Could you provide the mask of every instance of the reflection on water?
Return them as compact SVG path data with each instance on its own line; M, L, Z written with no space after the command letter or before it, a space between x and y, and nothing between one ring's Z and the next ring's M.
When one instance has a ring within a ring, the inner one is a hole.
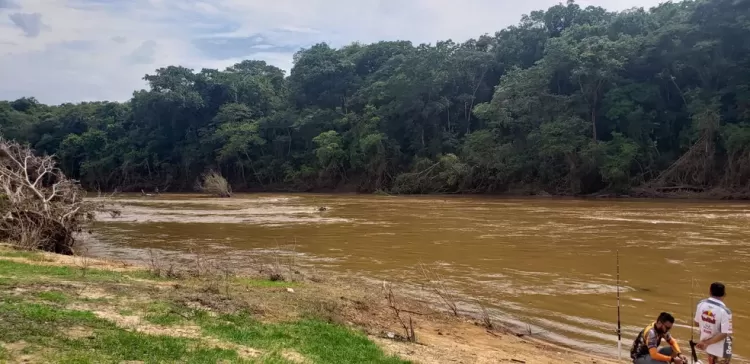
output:
M631 201L591 201L560 199L503 199L487 197L396 197L345 195L263 195L240 195L230 199L217 199L185 195L166 195L155 198L121 197L122 216L114 219L107 214L100 215L99 242L91 248L98 254L133 259L145 248L159 248L166 252L183 253L191 249L229 257L240 264L264 249L293 249L299 260L348 274L419 284L412 269L423 262L444 277L446 285L458 293L467 310L476 309L478 303L493 308L494 319L540 333L559 343L611 354L616 350L616 309L615 250L620 250L623 336L623 347L628 348L637 331L662 311L671 311L679 321L674 335L686 341L689 337L691 277L699 283L692 302L705 295L710 281L725 281L729 292L728 305L734 309L735 351L737 362L750 355L747 303L750 299L750 269L746 263L750 255L750 205L719 202Z

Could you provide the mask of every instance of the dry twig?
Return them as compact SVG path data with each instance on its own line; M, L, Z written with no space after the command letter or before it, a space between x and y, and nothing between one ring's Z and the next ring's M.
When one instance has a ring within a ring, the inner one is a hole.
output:
M389 308L393 311L396 318L404 330L405 334L406 340L410 342L416 342L416 336L414 331L413 322L411 316L408 317L408 326L406 321L402 318L401 313L405 311L400 308L396 302L393 292L392 288L390 284L384 283L383 287L385 291L386 295L386 299L388 303Z
M455 297L453 296L445 286L442 278L439 273L428 268L424 264L420 263L420 269L427 283L433 292L440 298L453 314L455 316L459 316L458 308Z

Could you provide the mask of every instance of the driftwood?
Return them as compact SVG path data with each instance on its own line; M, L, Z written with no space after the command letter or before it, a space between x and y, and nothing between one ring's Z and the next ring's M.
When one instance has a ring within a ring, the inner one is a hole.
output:
M40 249L62 254L72 254L75 241L74 234L81 231L83 224L94 219L94 212L97 206L90 202L84 201L85 192L76 181L69 179L59 170L53 156L36 156L31 149L16 142L0 138L0 238L23 248L30 249Z
M218 197L231 197L232 192L231 187L226 179L218 173L213 171L209 172L201 176L201 180L197 182L197 186L196 186L198 190Z

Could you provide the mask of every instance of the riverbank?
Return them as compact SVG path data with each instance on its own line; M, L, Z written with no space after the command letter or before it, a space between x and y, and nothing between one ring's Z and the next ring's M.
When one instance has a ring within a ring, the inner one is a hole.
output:
M308 189L270 188L260 189L256 188L244 189L233 189L233 193L252 194L277 194L281 193L302 194L341 194L395 196L481 196L515 198L553 198L602 199L673 200L722 201L750 201L750 193L747 189L739 190L732 190L724 188L717 188L707 189L685 186L670 187L649 189L645 188L635 188L628 192L619 193L602 191L588 194L550 193L542 189L526 188L519 188L501 192L482 192L470 191L447 193L401 194L395 194L385 191L358 191L356 186L346 186L337 188L312 188ZM88 190L89 196L106 195L115 195L123 192L128 194L143 193L150 197L155 196L158 192L144 192L140 189L129 189L117 192L111 191L102 191ZM199 194L192 190L184 191L160 191L166 194Z
M210 261L200 261L177 268L153 258L146 266L82 257L71 257L39 252L16 251L9 247L0 247L0 342L0 358L7 362L148 362L171 361L198 362L327 363L512 363L615 363L610 361L541 342L532 337L495 327L467 317L457 317L401 295L396 288L379 287L359 280L304 275L296 271L266 270L262 273L236 272ZM407 335L401 322L409 326L409 317L417 343L402 340Z

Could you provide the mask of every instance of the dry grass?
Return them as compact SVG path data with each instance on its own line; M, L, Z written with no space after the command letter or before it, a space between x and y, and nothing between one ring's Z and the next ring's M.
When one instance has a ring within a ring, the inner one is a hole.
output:
M267 276L269 280L276 282L282 282L286 281L293 282L304 280L304 276L300 270L296 260L296 254L297 244L296 238L291 250L285 254L278 243L276 249L268 253L266 259L256 259L254 263L258 268L258 272ZM269 263L263 263L262 260L269 261Z
M494 325L491 318L490 314L484 306L480 306L481 308L481 314L482 322L487 329L492 330L494 329Z
M157 277L164 278L181 278L181 274L176 271L175 264L164 259L159 253L155 253L152 249L149 249L148 252L149 257L148 262L148 271L153 275Z

